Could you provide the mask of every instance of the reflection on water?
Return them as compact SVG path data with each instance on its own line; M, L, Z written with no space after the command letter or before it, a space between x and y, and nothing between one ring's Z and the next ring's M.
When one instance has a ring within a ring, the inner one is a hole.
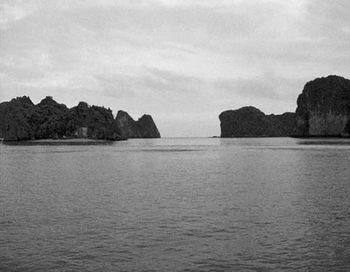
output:
M350 265L350 189L349 178L350 146L343 140L333 140L279 138L219 139L180 138L176 139L153 139L116 142L111 145L55 146L48 145L30 146L10 146L0 145L0 271L230 271L234 270L253 271L350 271Z
M327 138L311 139L313 138L309 139L298 140L297 144L304 145L350 145L350 139L345 138L347 139Z
M15 146L59 146L90 145L111 145L115 143L113 141L97 140L79 140L75 141L65 140L52 140L44 141L46 140L41 141L39 140L37 141L7 141L3 142L4 145Z

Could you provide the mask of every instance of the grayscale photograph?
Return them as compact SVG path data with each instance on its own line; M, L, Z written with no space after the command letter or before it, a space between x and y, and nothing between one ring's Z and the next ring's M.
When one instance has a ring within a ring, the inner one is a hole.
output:
M289 271L308 272L350 272L350 0L0 0L0 272L178 272L243 271L252 272Z

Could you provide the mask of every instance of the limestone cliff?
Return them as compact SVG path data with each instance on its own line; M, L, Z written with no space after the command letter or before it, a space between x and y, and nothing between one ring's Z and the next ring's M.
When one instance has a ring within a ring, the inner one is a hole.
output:
M33 131L33 138L37 139L41 139L52 138L61 136L66 135L66 125L62 119L62 118L69 110L66 105L57 103L52 97L48 96L41 101L41 102L34 106L33 112L29 119L29 121Z
M103 107L95 106L90 106L84 102L80 102L77 106L70 109L63 104L59 104L51 97L47 97L35 106L30 98L25 96L15 98L8 102L4 102L0 104L0 137L7 141L15 141L39 139L58 138L83 138L113 140L124 139L129 138L129 133L131 138L139 138L160 137L159 133L153 121L151 116L145 115L136 122L130 118L122 127L118 128L118 118L114 119L112 111Z
M297 125L297 136L338 136L346 137L350 136L350 80L337 76L329 76L325 78L318 78L307 83L298 98L297 103L298 106L296 111Z
M136 121L126 112L120 110L117 114L116 119L116 123L117 129L121 136L125 138L160 138L160 134L151 116L149 115L144 115Z
M4 102L0 104L0 137L6 140L10 140L14 141L19 140L28 140L34 137L34 132L30 122L30 118L35 110L35 106L29 97L24 96L13 99L8 102Z
M219 117L221 124L221 137L278 137L294 135L296 126L294 113L285 113L281 115L266 115L258 109L250 106L251 107L244 107L237 110L229 110L221 113Z
M113 114L111 110L103 107L94 106L90 106L85 102L79 102L79 104L71 109L62 116L62 119L66 125L66 130L65 134L81 138L100 139L118 139L118 133L115 126Z

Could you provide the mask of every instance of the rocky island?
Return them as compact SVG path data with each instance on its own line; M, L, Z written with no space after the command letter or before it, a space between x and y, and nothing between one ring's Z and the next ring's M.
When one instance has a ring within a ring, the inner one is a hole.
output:
M299 96L297 100L296 121L297 119L297 135L305 137L317 137L321 136L336 137L350 137L350 80L337 76L329 76L325 78L318 78L306 84L302 92Z
M120 140L130 138L159 138L160 134L151 116L145 115L135 122L128 114L130 118L121 122L119 117L114 118L112 111L103 107L95 106L89 106L86 102L81 102L76 106L69 109L66 105L57 103L52 97L48 96L35 106L29 97L24 96L15 98L8 102L0 103L0 137L5 141L39 140L46 139L75 139L114 140ZM133 135L130 131L134 131Z
M116 125L121 137L126 138L160 138L160 134L151 116L149 115L144 115L136 121L132 119L128 113L124 111L118 111L116 118Z
M249 107L244 107L237 110L229 110L221 113L219 117L221 124L221 137L278 137L295 134L295 118L294 113L285 113L281 115L266 115L257 108L251 106Z
M237 110L230 110L222 112L219 116L221 129L221 137L285 137L289 136L300 137L350 137L350 80L337 76L330 76L316 79L307 83L297 100L297 108L295 113L289 112L279 115L266 115L258 109L253 107L244 107Z

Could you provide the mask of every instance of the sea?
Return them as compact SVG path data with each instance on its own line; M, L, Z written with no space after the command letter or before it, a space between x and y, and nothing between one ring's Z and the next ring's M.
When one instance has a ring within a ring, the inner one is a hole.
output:
M0 271L228 271L350 271L350 140L339 139L249 138L222 139L218 138L163 138L159 139L137 139L112 143L56 145L46 143L10 145L0 144Z

